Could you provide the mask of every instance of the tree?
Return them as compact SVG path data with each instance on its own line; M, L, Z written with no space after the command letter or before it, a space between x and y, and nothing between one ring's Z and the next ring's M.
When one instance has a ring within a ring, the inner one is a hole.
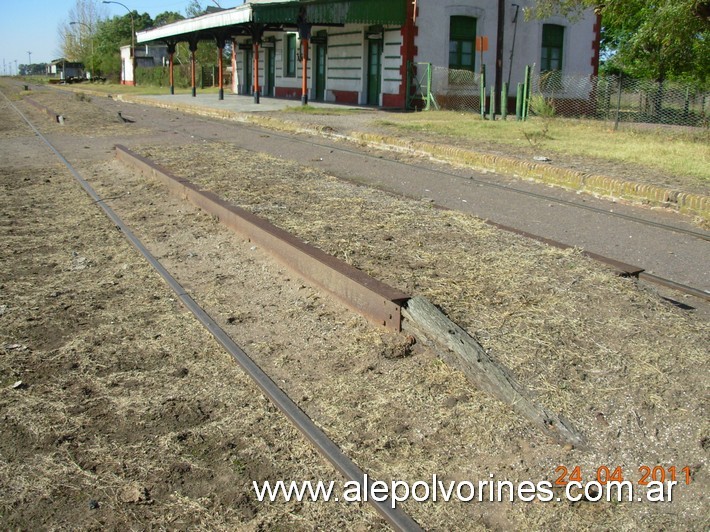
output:
M184 19L185 17L179 13L175 12L167 11L156 15L156 16L153 22L155 27L159 27L168 24L179 21Z
M556 12L574 17L590 7L602 16L602 41L603 51L607 57L605 68L623 72L635 77L651 79L661 82L667 79L680 79L704 86L710 81L710 0L538 0L530 13L534 17L544 18Z
M69 10L67 20L61 22L58 27L60 47L60 55L70 61L80 61L87 65L92 64L92 44L98 23L106 16L106 8L96 0L76 0L74 6Z
M148 13L138 14L137 10L122 16L115 16L109 19L102 20L97 26L96 37L96 61L97 67L106 77L118 77L121 71L120 54L120 47L132 44L132 34L131 17L133 17L133 22L136 32L152 27L153 21Z

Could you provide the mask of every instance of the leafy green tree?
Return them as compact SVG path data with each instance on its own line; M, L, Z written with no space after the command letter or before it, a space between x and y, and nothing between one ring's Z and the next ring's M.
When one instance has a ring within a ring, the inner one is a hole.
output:
M167 11L157 15L153 21L154 27L159 27L168 24L176 22L185 18L184 16L176 12Z
M67 20L60 22L58 26L58 32L61 55L69 61L81 61L89 69L94 62L91 52L95 52L94 39L98 23L105 17L106 9L98 0L77 0L69 11Z
M115 78L119 77L121 69L120 58L120 47L132 44L132 32L131 15L133 18L133 22L136 32L152 27L153 21L148 13L139 14L136 10L132 13L103 20L97 25L95 48L97 69L105 76Z

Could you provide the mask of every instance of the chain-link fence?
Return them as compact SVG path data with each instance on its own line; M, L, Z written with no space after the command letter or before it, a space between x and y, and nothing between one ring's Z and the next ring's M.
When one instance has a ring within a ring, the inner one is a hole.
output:
M710 123L710 92L699 90L689 85L667 82L661 83L615 76L564 75L558 72L540 73L533 68L529 88L529 106L530 114L543 114L571 117L582 117L617 122L667 124L697 127L708 127ZM426 63L410 64L410 106L427 109L442 109L482 113L481 100L485 98L485 111L490 114L491 81L483 89L480 84L485 81L480 73L439 67ZM507 109L512 115L528 106L516 105L516 94L524 92L512 85L508 90Z
M412 91L410 95L410 106L427 109L440 109L470 111L480 111L481 103L481 74L465 70L458 70L435 66L428 63L417 63L410 65L410 76Z
M620 76L584 76L562 75L558 72L535 74L531 77L531 112L535 112L535 101L543 98L545 103L551 107L555 115L574 117L587 117L616 122L667 124L700 127L708 127L710 118L710 92L702 91L688 85L669 82L662 83L645 80L637 80Z

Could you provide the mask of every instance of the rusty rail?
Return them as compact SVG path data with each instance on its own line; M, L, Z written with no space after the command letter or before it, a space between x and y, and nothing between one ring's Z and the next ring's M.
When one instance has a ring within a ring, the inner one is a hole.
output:
M44 112L55 122L60 123L61 121L60 119L61 115L55 111L49 108L29 97L26 97L23 99L38 109Z
M201 190L198 186L186 179L175 175L121 145L116 145L116 158L144 175L153 177L167 186L171 193L178 195L204 211L218 218L222 223L265 249L285 266L332 295L347 306L376 324L398 332L401 328L401 306L409 299L408 295L387 285L344 262L297 238L267 221L245 210L230 204L212 192Z

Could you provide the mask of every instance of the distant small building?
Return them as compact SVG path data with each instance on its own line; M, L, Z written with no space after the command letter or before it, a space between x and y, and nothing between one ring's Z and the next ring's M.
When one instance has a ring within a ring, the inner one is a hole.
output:
M84 65L80 62L72 62L68 61L64 58L54 59L50 64L47 65L46 72L47 75L62 80L73 78L83 78L85 74L84 71Z
M149 68L157 66L164 66L168 60L168 56L167 46L163 45L155 44L153 45L142 45L136 47L136 68ZM130 45L120 47L121 65L121 84L132 85L136 84Z

